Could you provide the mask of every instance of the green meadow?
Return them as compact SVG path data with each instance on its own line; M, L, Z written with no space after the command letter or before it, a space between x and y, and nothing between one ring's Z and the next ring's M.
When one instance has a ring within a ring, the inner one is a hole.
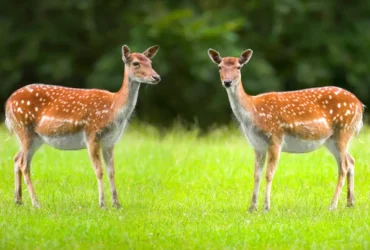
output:
M370 249L370 146L370 129L364 128L359 137L352 140L350 151L356 160L355 171L355 207L346 209L346 185L341 193L338 210L328 211L337 181L337 167L333 158L324 148L309 154L282 154L272 187L271 211L267 213L262 209L265 184L264 178L261 184L258 211L254 213L247 213L253 188L253 151L237 128L232 126L215 129L203 136L197 129L187 131L178 126L164 132L150 126L133 124L127 130L115 149L116 180L119 199L123 207L119 210L111 207L109 183L105 173L106 209L99 209L97 182L86 151L59 151L44 145L36 154L32 163L32 180L42 208L36 210L32 207L28 192L23 182L23 205L18 206L13 203L14 178L13 173L13 158L19 147L14 136L6 142L8 134L4 127L0 127L0 249L7 249Z

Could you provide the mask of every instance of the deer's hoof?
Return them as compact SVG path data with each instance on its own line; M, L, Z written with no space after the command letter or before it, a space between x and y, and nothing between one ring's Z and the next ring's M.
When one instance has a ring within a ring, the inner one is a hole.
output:
M118 202L114 202L113 204L113 208L120 209L122 208L121 204Z
M248 210L249 213L252 213L257 211L257 207L255 206L250 206Z

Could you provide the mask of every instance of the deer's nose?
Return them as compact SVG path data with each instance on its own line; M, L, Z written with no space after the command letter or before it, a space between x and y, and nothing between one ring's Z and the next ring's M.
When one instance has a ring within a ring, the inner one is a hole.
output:
M225 87L227 87L227 88L231 86L232 81L230 80L224 80L223 82Z
M153 80L156 80L154 81L159 82L161 79L159 75L152 75Z

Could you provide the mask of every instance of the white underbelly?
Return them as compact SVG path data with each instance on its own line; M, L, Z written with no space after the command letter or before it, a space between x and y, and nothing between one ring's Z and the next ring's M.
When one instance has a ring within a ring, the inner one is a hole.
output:
M319 148L324 144L327 139L328 138L325 138L317 140L309 140L301 139L301 138L289 135L285 135L283 141L282 146L282 150L283 152L296 153L304 153L313 151Z
M79 132L77 133L60 136L47 136L39 134L40 137L44 142L52 147L63 150L75 150L87 148L86 147L85 137L83 132Z

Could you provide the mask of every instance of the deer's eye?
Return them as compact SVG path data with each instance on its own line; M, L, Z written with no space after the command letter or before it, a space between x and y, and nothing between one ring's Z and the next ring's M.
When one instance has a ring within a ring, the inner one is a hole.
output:
M218 66L218 69L221 70L221 66Z
M240 70L241 68L241 66L238 66L237 69Z
M135 66L135 67L140 65L140 63L138 62L133 62L133 66Z

